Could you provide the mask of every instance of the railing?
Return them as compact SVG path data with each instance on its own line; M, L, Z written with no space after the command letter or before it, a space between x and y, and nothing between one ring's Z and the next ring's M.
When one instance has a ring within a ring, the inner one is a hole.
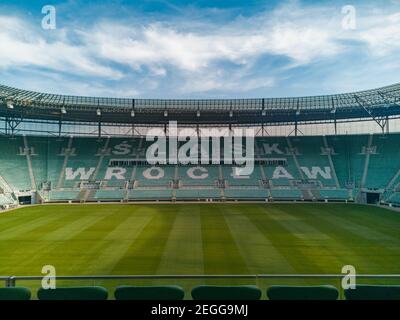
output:
M47 279L80 281L78 280L211 280L216 279L220 280L225 279L248 280L275 279L297 279L301 280L308 279L342 280L346 275L342 274L260 274L258 275L100 275L78 276L46 276ZM0 276L0 281L5 281L6 286L15 286L17 281L33 281L42 280L45 276ZM364 274L364 275L346 276L348 277L353 277L357 279L386 280L393 279L400 280L400 274L380 275L372 275Z
M336 286L340 293L340 298L343 298L343 290L341 282L345 277L349 278L354 277L356 281L363 280L363 283L377 284L383 281L387 284L393 284L393 280L400 284L400 274L380 275L369 275L367 274L354 276L342 274L260 274L258 275L105 275L83 276L46 276L47 280L53 279L57 281L80 281L89 280L94 285L99 281L121 281L121 284L128 284L125 282L136 281L173 280L173 284L177 284L188 281L191 287L195 281L203 280L209 282L213 280L223 281L224 285L234 285L231 281L246 281L246 284L255 284L261 287L267 287L273 284L283 284L303 285L314 284L318 281L318 284L332 284ZM45 278L42 276L0 276L0 281L4 281L6 287L14 287L18 285L18 282L24 282L24 286L28 282L40 281ZM116 285L110 283L110 288ZM268 283L269 280L274 283ZM364 280L370 280L367 282Z

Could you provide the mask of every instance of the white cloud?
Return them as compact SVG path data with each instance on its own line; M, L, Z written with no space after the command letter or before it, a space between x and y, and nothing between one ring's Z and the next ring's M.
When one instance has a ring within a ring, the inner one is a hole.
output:
M66 41L63 42L58 40L52 42L48 41L35 30L34 26L23 21L19 18L0 16L0 41L1 45L0 56L0 68L12 68L24 66L38 67L65 72L86 75L98 76L108 78L121 78L121 73L103 65L95 61L94 57L90 55L87 47L82 47L70 44Z
M261 26L253 23L243 26L241 20L224 27L205 25L198 32L181 30L176 26L171 26L160 23L149 25L139 29L129 26L106 22L100 23L85 34L85 40L103 58L124 64L128 64L135 69L139 69L144 66L163 65L170 65L183 70L196 72L209 67L216 62L225 61L240 65L252 63L261 56L267 54L287 56L298 63L306 63L315 58L336 55L341 49L341 45L337 43L328 30L323 30L315 23L309 26L305 23L287 22L274 24L267 23ZM267 20L268 15L261 17ZM278 17L273 21L278 21L280 17ZM258 16L257 21L262 19Z
M391 54L393 52L400 50L400 12L388 15L382 14L376 16L371 19L365 18L361 18L363 28L357 32L354 38L367 43L371 53L382 56Z
M86 29L81 29L78 25L54 31L49 39L44 32L20 18L0 16L0 69L9 70L20 68L39 68L62 74L75 75L92 81L94 89L90 93L130 94L158 92L162 86L168 89L172 88L177 95L189 95L193 93L222 92L228 93L244 92L271 87L279 83L280 73L294 67L311 65L317 61L329 61L332 65L337 57L363 45L366 49L365 55L376 56L380 59L398 54L400 50L400 13L357 8L358 30L346 31L341 28L341 8L322 6L302 6L296 1L291 1L270 12L263 12L247 17L240 17L223 25L216 21L212 23L194 19L190 21L174 20L143 24L98 20ZM275 69L263 74L258 70L263 67L261 60L269 58L285 58ZM106 80L120 80L122 88L137 86L137 90L107 89ZM88 86L73 85L70 91L78 93L87 92Z
M257 89L268 88L273 87L275 83L274 77L266 75L264 76L255 76L245 70L231 71L226 71L222 69L217 69L212 72L207 71L205 72L189 73L185 75L186 80L183 86L179 87L178 92L182 94L209 92L214 92L219 93L219 96L225 96L220 92L229 92L242 93Z

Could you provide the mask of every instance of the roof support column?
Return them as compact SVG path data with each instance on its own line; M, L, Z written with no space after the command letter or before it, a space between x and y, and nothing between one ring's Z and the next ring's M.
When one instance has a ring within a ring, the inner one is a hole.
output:
M98 139L102 138L101 137L101 121L99 121L98 124Z
M134 118L135 116L135 99L132 99L132 103L131 118ZM134 122L132 122L131 127L132 137L134 137L135 133L135 126Z
M337 120L335 116L334 123L334 130L336 136L337 134Z
M389 134L390 133L389 118L387 115L386 120L386 133Z
M58 127L59 131L58 129L59 133L58 131L58 136L61 137L62 127L62 122L61 118L60 118L58 126L59 128Z
M5 134L8 135L14 136L16 130L20 124L23 120L22 116L20 116L22 117L17 119L16 117L7 115L5 121Z
M264 122L262 125L262 131L261 129L262 135L262 137L269 136L268 130L266 128Z
M298 117L300 114L300 102L301 101L297 100L297 106L295 116L295 137L299 136L298 135Z

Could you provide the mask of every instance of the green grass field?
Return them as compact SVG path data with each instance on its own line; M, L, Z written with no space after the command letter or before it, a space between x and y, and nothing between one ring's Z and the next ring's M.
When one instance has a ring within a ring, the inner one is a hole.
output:
M56 267L59 275L132 274L244 274L277 273L339 273L343 264L355 265L360 273L398 273L400 266L400 214L384 209L354 205L296 204L257 205L253 204L226 204L204 205L181 204L177 205L53 205L24 208L0 215L0 275L39 275L43 265L50 264Z
M221 274L340 274L342 266L350 264L355 266L359 274L400 274L400 213L374 207L339 204L207 204L143 205L52 205L29 207L0 214L0 276L41 275L42 265L54 265L58 275L88 275Z

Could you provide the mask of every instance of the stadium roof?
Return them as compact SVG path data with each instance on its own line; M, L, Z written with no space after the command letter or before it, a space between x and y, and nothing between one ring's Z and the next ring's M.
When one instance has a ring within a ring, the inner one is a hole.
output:
M271 124L316 121L326 121L362 118L380 118L396 116L400 116L400 83L376 89L343 94L319 96L284 98L189 100L138 99L73 96L50 94L18 89L6 86L0 85L0 118L17 117L25 119L34 119L82 122L88 122L148 124L164 124L174 119L181 124L225 124L248 125Z

